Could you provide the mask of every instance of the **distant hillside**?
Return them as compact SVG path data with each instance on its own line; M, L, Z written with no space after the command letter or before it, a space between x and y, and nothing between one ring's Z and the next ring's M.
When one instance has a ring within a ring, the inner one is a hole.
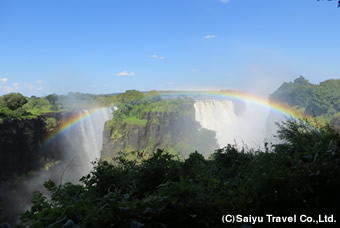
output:
M340 128L340 79L331 79L320 83L319 85L311 83L302 76L294 80L294 82L285 82L269 97L273 100L285 103L303 112L307 115L315 117L319 120L329 122L338 128Z

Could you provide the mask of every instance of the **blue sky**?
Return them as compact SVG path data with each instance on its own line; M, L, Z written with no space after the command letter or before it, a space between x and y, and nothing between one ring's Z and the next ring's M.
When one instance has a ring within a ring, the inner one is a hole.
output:
M49 0L0 0L0 95L10 92L20 92L27 96L34 95L42 96L52 93L63 94L69 92L108 93L122 92L128 89L149 90L171 90L230 89L255 92L265 95L272 92L285 81L290 81L302 75L314 83L333 78L340 78L340 29L340 11L337 7L337 1L297 0L128 0Z

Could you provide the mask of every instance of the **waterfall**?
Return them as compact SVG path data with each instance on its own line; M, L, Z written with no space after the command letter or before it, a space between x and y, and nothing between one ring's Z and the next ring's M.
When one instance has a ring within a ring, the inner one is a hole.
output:
M5 218L14 223L18 220L18 215L31 207L31 199L33 191L45 191L43 183L51 179L58 185L67 182L77 183L81 177L88 174L93 168L91 162L100 159L103 139L104 127L106 121L112 118L112 111L118 110L115 106L112 109L106 108L101 109L78 122L61 134L56 137L52 142L43 148L44 153L56 154L56 157L60 160L59 164L53 166L48 169L42 169L30 175L25 175L19 182L11 183L13 182L3 183L0 187L0 198L2 205L6 205L6 210L4 214ZM87 110L81 110L79 114L84 114L90 112ZM62 121L66 121L71 115L66 115ZM72 115L77 114L72 112Z
M245 102L245 110L240 111L236 110L235 103L229 100L206 99L208 100L196 100L194 104L195 112L195 119L200 123L202 128L206 128L215 131L217 140L220 147L224 147L228 144L236 144L239 146L245 145L250 147L263 145L265 139L265 135L266 122L269 111L265 109L249 103Z
M92 170L93 166L91 163L100 159L103 140L104 126L106 121L112 118L112 111L108 108L104 108L83 119L66 131L57 141L58 146L63 155L64 168L60 174L60 182L64 182L69 181L74 182L78 181L80 177L87 174ZM90 112L87 110L82 110L80 114L86 114Z

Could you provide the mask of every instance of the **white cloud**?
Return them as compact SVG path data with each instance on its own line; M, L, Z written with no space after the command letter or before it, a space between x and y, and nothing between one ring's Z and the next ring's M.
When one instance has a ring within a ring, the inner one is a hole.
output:
M3 86L1 87L0 85L0 90L6 93L15 92L17 92L19 89L19 83L15 82L11 84L13 85L11 86Z
M219 0L223 3L225 3L225 4L230 2L230 0Z
M156 59L162 59L160 60L164 59L164 56L159 56L155 54L150 57Z
M124 71L116 74L118 76L133 76L136 74L134 72L130 72L130 74L128 71Z
M207 35L202 38L204 39L211 39L216 37L216 35Z
M41 80L38 80L37 83L40 84L44 81Z
M8 80L8 78L0 78L0 80L1 82L6 83Z

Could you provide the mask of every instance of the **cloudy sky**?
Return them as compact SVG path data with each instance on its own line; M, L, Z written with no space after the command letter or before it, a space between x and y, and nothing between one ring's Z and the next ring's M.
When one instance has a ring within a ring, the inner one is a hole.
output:
M103 0L29 0L0 0L0 95L12 92L20 92L26 95L46 95L52 93L62 94L70 92L109 93L121 92L128 89L149 90L182 90L231 89L269 94L285 81L290 81L302 75L314 83L333 78L340 78L340 44L340 11L337 7L337 1L297 0L270 1L266 0Z

